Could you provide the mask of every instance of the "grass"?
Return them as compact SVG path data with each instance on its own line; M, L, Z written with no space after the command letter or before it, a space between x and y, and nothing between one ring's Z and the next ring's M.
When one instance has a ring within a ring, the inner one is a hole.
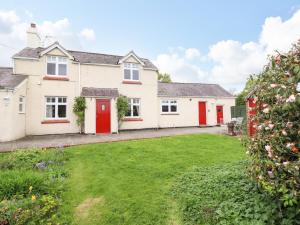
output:
M67 149L69 159L67 166L70 176L63 198L65 202L60 212L62 216L62 222L73 220L74 224L110 224L150 225L169 224L174 225L181 224L180 213L178 209L178 204L170 194L172 185L177 178L186 172L191 171L196 167L206 167L225 164L241 160L245 158L244 152L239 140L235 138L218 135L201 134L194 135L170 137L123 142L97 144L72 147Z

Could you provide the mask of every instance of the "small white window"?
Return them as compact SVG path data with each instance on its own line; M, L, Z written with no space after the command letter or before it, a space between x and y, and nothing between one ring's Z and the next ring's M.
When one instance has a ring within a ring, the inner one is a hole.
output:
M162 100L161 103L161 112L164 113L177 113L177 101L175 100Z
M140 79L139 68L138 64L130 63L125 63L124 66L124 80L126 80L139 81Z
M67 98L65 97L52 97L48 96L47 98L46 96L46 119L65 119L67 116Z
M125 116L128 117L139 117L140 115L140 99L136 98L130 98L132 99L128 99L128 110Z
M67 74L67 59L66 57L54 56L47 56L47 75L54 76L66 76Z
M24 96L20 96L19 99L19 113L25 113L25 97Z

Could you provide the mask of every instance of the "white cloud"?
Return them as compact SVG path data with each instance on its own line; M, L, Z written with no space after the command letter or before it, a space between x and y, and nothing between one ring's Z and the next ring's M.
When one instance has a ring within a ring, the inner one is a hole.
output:
M284 52L288 51L293 43L295 43L300 37L300 8L288 20L284 21L279 17L270 17L266 18L257 41L253 41L244 43L234 40L222 40L212 45L206 55L200 55L200 50L193 48L185 49L185 54L182 54L184 48L180 47L175 52L173 47L171 52L158 55L154 61L160 70L164 72L170 73L174 81L201 82L209 82L218 83L229 89L236 89L240 90L244 85L247 78L250 74L259 73L267 61L267 54L273 54L277 50ZM195 58L205 58L207 63L212 64L209 68L203 65L203 60L195 61Z
M3 33L11 31L11 27L20 20L19 19L19 18L14 11L0 11L0 33Z
M198 49L194 48L189 48L185 50L185 57L190 60L200 57L200 53Z
M260 36L259 43L265 47L267 53L273 53L274 49L281 51L285 51L289 49L292 43L296 41L300 38L300 9L295 12L291 18L283 22L280 17L270 17L266 19Z
M19 17L15 11L0 11L0 66L12 66L11 61L11 56L26 46L26 31L29 25L29 24ZM41 36L45 46L51 44L55 41L59 41L65 48L70 49L81 49L83 45L85 40L90 40L95 38L94 30L88 29L83 29L83 35L85 35L85 38L81 39L74 31L70 22L67 17L59 20L53 21L44 21L37 23L37 28ZM28 11L24 13L29 17L33 17L32 13Z
M198 66L194 65L190 62L191 58L186 56L186 51L180 47L176 50L177 49L172 49L173 53L169 54L162 54L158 56L154 62L158 67L161 72L166 72L171 74L172 75L172 79L181 82L187 82L195 80L200 80L204 78L205 74ZM181 75L184 74L184 76Z
M94 30L89 28L84 28L79 34L79 36L89 41L92 41L96 39L96 36Z

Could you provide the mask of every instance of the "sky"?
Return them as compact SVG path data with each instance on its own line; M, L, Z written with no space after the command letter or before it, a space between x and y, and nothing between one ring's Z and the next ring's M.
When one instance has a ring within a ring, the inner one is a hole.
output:
M68 49L123 55L127 54L130 50L134 50L138 56L148 58L156 65L161 72L169 73L173 81L182 82L218 83L233 92L239 92L244 86L247 78L251 74L259 73L267 62L267 55L275 54L275 50L286 52L300 37L300 2L295 0L263 0L241 1L234 0L220 1L212 0L206 1L194 0L153 0L149 1L143 0L87 1L54 1L17 1L11 0L0 3L0 66L12 66L11 56L26 46L26 30L31 22L35 22L39 31L43 37L45 46L56 40Z

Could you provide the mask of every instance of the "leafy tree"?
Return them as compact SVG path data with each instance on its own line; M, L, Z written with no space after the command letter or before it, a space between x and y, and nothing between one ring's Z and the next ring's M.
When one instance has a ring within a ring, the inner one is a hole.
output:
M158 81L166 83L171 83L172 81L170 75L166 73L158 73Z
M246 104L245 101L246 96L248 95L251 90L255 87L257 80L257 79L256 75L251 75L248 79L246 83L245 87L242 92L237 95L236 102L236 106L244 105Z
M125 96L119 96L117 99L117 107L118 123L119 128L120 126L120 125L123 119L128 111L129 104L128 103L128 98Z
M252 96L256 104L255 110L256 114L252 120L255 123L256 131L255 135L248 140L248 149L251 159L251 165L250 170L252 177L257 183L259 188L272 197L281 208L280 212L283 216L288 214L292 218L298 218L297 222L281 223L284 224L297 224L300 218L300 177L299 173L300 163L300 86L300 67L299 63L300 55L300 41L286 54L279 54L271 57L269 63L261 74L257 76L256 89Z
M75 97L75 102L73 106L73 111L77 117L76 123L77 121L78 126L80 126L80 132L83 133L84 128L85 112L86 106L86 102L84 97L78 96L80 97Z

